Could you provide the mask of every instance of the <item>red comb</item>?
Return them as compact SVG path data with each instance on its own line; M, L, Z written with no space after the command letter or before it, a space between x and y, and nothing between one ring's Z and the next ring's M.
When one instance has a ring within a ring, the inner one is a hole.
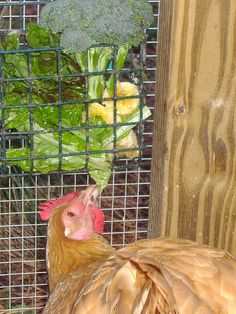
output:
M66 194L64 197L53 200L48 200L38 205L39 213L41 220L45 220L43 221L49 220L51 212L52 212L54 208L78 196L80 192L73 192Z

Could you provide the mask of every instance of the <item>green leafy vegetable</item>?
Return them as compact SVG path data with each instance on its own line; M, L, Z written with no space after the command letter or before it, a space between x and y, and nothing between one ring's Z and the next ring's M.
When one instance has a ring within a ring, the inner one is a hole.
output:
M1 103L4 107L0 113L0 118L4 123L5 129L16 131L24 137L24 146L12 146L5 151L8 164L14 164L26 171L33 171L44 173L61 170L71 170L88 168L90 174L102 191L109 179L113 158L113 154L101 151L113 149L114 133L113 118L109 123L100 116L89 116L90 104L85 104L87 96L91 101L103 97L105 89L112 94L114 90L114 75L119 75L119 71L123 67L129 48L133 45L138 44L143 38L143 28L151 23L151 10L146 1L142 0L139 6L132 0L122 2L117 0L107 1L84 0L80 2L70 0L66 1L55 1L46 5L42 13L41 23L48 28L29 23L25 38L28 47L33 49L28 53L22 49L20 43L20 36L17 32L8 36L0 45L0 49L4 51L1 71L4 81ZM150 115L150 110L145 107L137 110L128 116L122 118L122 122L127 125L116 126L116 137L118 141L124 138L134 126L140 122L140 110L143 110L143 120ZM88 49L89 45L103 42L104 40L110 44ZM87 93L85 89L86 80L83 74L90 73L87 82ZM73 26L83 20L79 29ZM115 62L116 66L116 73L110 65ZM110 76L104 74L110 67ZM56 16L60 13L60 26ZM124 27L125 20L127 22L130 29ZM113 12L115 4L117 12ZM60 43L64 49L61 52ZM103 15L100 19L98 12ZM91 4L95 5L91 11ZM115 22L111 29L111 22ZM85 50L87 49L87 61ZM104 19L109 16L108 20Z
M56 34L61 34L61 45L68 53L75 52L81 53L93 44L108 43L116 44L119 46L125 45L138 46L144 38L144 29L150 26L153 20L152 7L147 0L79 0L81 1L73 0L55 0L46 4L41 13L41 25L49 29Z

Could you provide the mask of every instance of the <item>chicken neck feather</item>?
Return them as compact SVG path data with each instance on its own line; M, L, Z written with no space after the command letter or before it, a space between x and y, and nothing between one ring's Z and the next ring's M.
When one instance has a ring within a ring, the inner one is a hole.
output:
M47 252L47 266L49 277L49 282L50 292L54 289L58 282L60 282L67 275L75 269L84 264L91 263L101 260L104 260L115 251L108 243L104 238L97 234L94 235L94 237L88 240L81 241L69 239L65 237L62 223L60 219L60 213L63 209L63 207L55 210L53 215L49 222L48 227Z

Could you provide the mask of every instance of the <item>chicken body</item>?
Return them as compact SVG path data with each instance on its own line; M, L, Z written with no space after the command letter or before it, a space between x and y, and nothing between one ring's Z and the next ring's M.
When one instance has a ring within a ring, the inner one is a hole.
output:
M116 251L108 244L100 234L103 229L104 217L101 210L95 206L98 193L95 187L89 187L85 191L72 193L59 200L46 202L39 207L42 211L40 215L45 220L49 218L47 246L47 265L49 277L50 297L44 310L43 314L163 314L236 314L236 259L226 252L187 240L155 239L141 240Z
M236 313L236 259L223 251L215 249L186 240L154 239L156 240L141 240L115 252L103 261L98 261L85 265L80 266L59 283L53 292L43 313L48 313L105 314L117 313L124 314L147 314L151 313L172 314L176 313L185 314L231 314Z

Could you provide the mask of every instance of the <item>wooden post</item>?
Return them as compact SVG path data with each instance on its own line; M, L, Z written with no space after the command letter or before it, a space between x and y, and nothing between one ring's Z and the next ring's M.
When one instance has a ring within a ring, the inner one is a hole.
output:
M191 239L225 249L236 255L236 119L236 0L161 0L157 74L157 97L155 114L150 205L149 226L149 237L165 236Z

